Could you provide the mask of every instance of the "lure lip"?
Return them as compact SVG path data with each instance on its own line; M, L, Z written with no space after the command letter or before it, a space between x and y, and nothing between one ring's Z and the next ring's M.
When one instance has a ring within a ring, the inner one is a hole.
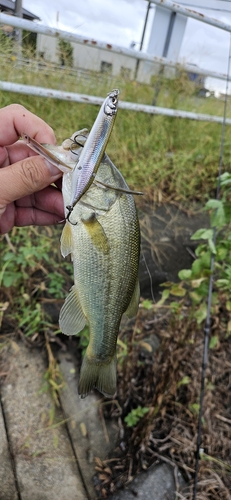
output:
M64 162L55 156L51 151L47 150L45 146L42 144L38 143L35 139L31 138L28 134L22 132L21 136L24 143L34 151L54 165L62 171L65 172L70 171L73 169Z

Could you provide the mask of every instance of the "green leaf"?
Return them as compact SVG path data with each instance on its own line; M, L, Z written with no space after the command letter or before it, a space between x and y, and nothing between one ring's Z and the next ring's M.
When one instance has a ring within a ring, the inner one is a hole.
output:
M231 311L231 301L228 300L226 303L226 307L228 311Z
M216 248L213 240L209 238L208 241L209 247L212 253L215 254L216 254Z
M138 406L136 409L131 410L131 411L124 419L124 420L128 427L132 427L136 425L139 420L149 411L149 408L145 407Z
M186 280L190 279L192 274L192 270L190 269L182 269L184 270L179 271L178 276L181 280Z
M142 307L143 307L148 310L152 309L153 307L153 302L149 300L144 300L142 303Z
M193 263L192 265L192 269L193 275L198 276L199 272L200 273L202 266L201 260L200 259L196 259Z
M180 387L182 385L186 385L190 383L191 382L191 378L189 376L185 376L178 382L177 386Z
M217 258L220 260L224 260L226 257L228 252L226 247L219 245L217 248Z
M201 284L206 278L204 277L196 279L195 279L191 281L191 284L192 288L199 288Z
M219 341L219 337L216 335L215 335L211 337L209 344L209 348L212 349L217 346Z
M219 202L221 203L219 207L211 214L211 225L214 227L222 228L226 223L226 215L223 202Z
M177 286L172 287L170 291L171 294L175 296L183 297L186 294L186 290L180 286L179 286L175 285Z
M202 296L200 294L193 291L194 292L190 292L189 295L191 299L192 299L195 304L196 302L196 304L201 302L202 298Z
M16 280L16 276L12 274L5 274L4 276L3 274L3 278L2 280L3 286L5 286L7 288L11 287L14 283L15 285Z
M167 299L169 297L170 291L171 290L167 289L163 291L162 294L162 298Z
M218 279L216 280L216 284L218 287L219 288L227 288L225 287L229 286L230 282L230 280L224 278L222 279Z
M231 174L227 172L225 172L221 175L220 180L222 188L223 187L227 185L231 184Z
M200 324L206 318L207 314L207 305L203 303L204 304L201 304L197 311L196 311L194 316L195 316L196 319L198 324Z
M222 204L224 203L220 200L215 199L211 199L206 203L205 208L211 209L215 209L221 206L221 204Z
M203 228L198 230L191 236L191 240L207 239L211 239L213 236L213 229L203 229Z
M158 301L156 305L161 306L169 296L170 295L170 291L171 290L167 289L162 292L162 296L160 300Z
M200 406L198 403L193 403L195 404L189 404L189 409L194 412L194 413L199 414Z

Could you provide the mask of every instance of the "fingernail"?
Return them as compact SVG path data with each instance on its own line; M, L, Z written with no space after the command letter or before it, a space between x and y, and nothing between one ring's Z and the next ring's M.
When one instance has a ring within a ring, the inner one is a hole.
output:
M51 176L54 177L60 177L61 175L61 171L54 165L50 162L48 160L44 159L45 162L50 171Z

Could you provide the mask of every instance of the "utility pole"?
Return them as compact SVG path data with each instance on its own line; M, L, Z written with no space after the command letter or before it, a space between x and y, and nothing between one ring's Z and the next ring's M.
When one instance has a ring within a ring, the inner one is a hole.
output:
M15 36L16 48L17 56L18 60L20 60L22 53L22 29L18 28L15 31ZM24 0L15 0L15 6L14 15L21 18L23 17L22 10L22 1Z
M141 41L139 51L141 51L143 47L144 39L146 31L149 14L149 12L151 7L151 3L149 0L147 8L146 13L144 24ZM136 65L136 66L134 78L136 80L138 73L140 60L138 59L137 58Z

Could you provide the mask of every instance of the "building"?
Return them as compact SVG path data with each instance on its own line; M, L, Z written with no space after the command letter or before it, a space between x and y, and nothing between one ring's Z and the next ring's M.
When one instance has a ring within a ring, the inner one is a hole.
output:
M81 70L106 73L113 76L121 74L123 77L131 79L134 77L134 73L136 66L136 59L120 54L113 53L109 50L105 50L87 45L76 43L78 42L68 42L64 45L61 39L42 34L37 34L37 55L45 60L58 65L60 64L65 65L65 61L71 63L70 65ZM67 56L71 54L71 58ZM66 59L65 56L65 50L66 52Z
M14 2L11 0L1 0L0 3L0 11L5 13L9 15L14 15L15 11L15 2ZM22 9L22 16L23 18L31 21L36 20L40 20L40 18L36 16L27 10L23 8Z

